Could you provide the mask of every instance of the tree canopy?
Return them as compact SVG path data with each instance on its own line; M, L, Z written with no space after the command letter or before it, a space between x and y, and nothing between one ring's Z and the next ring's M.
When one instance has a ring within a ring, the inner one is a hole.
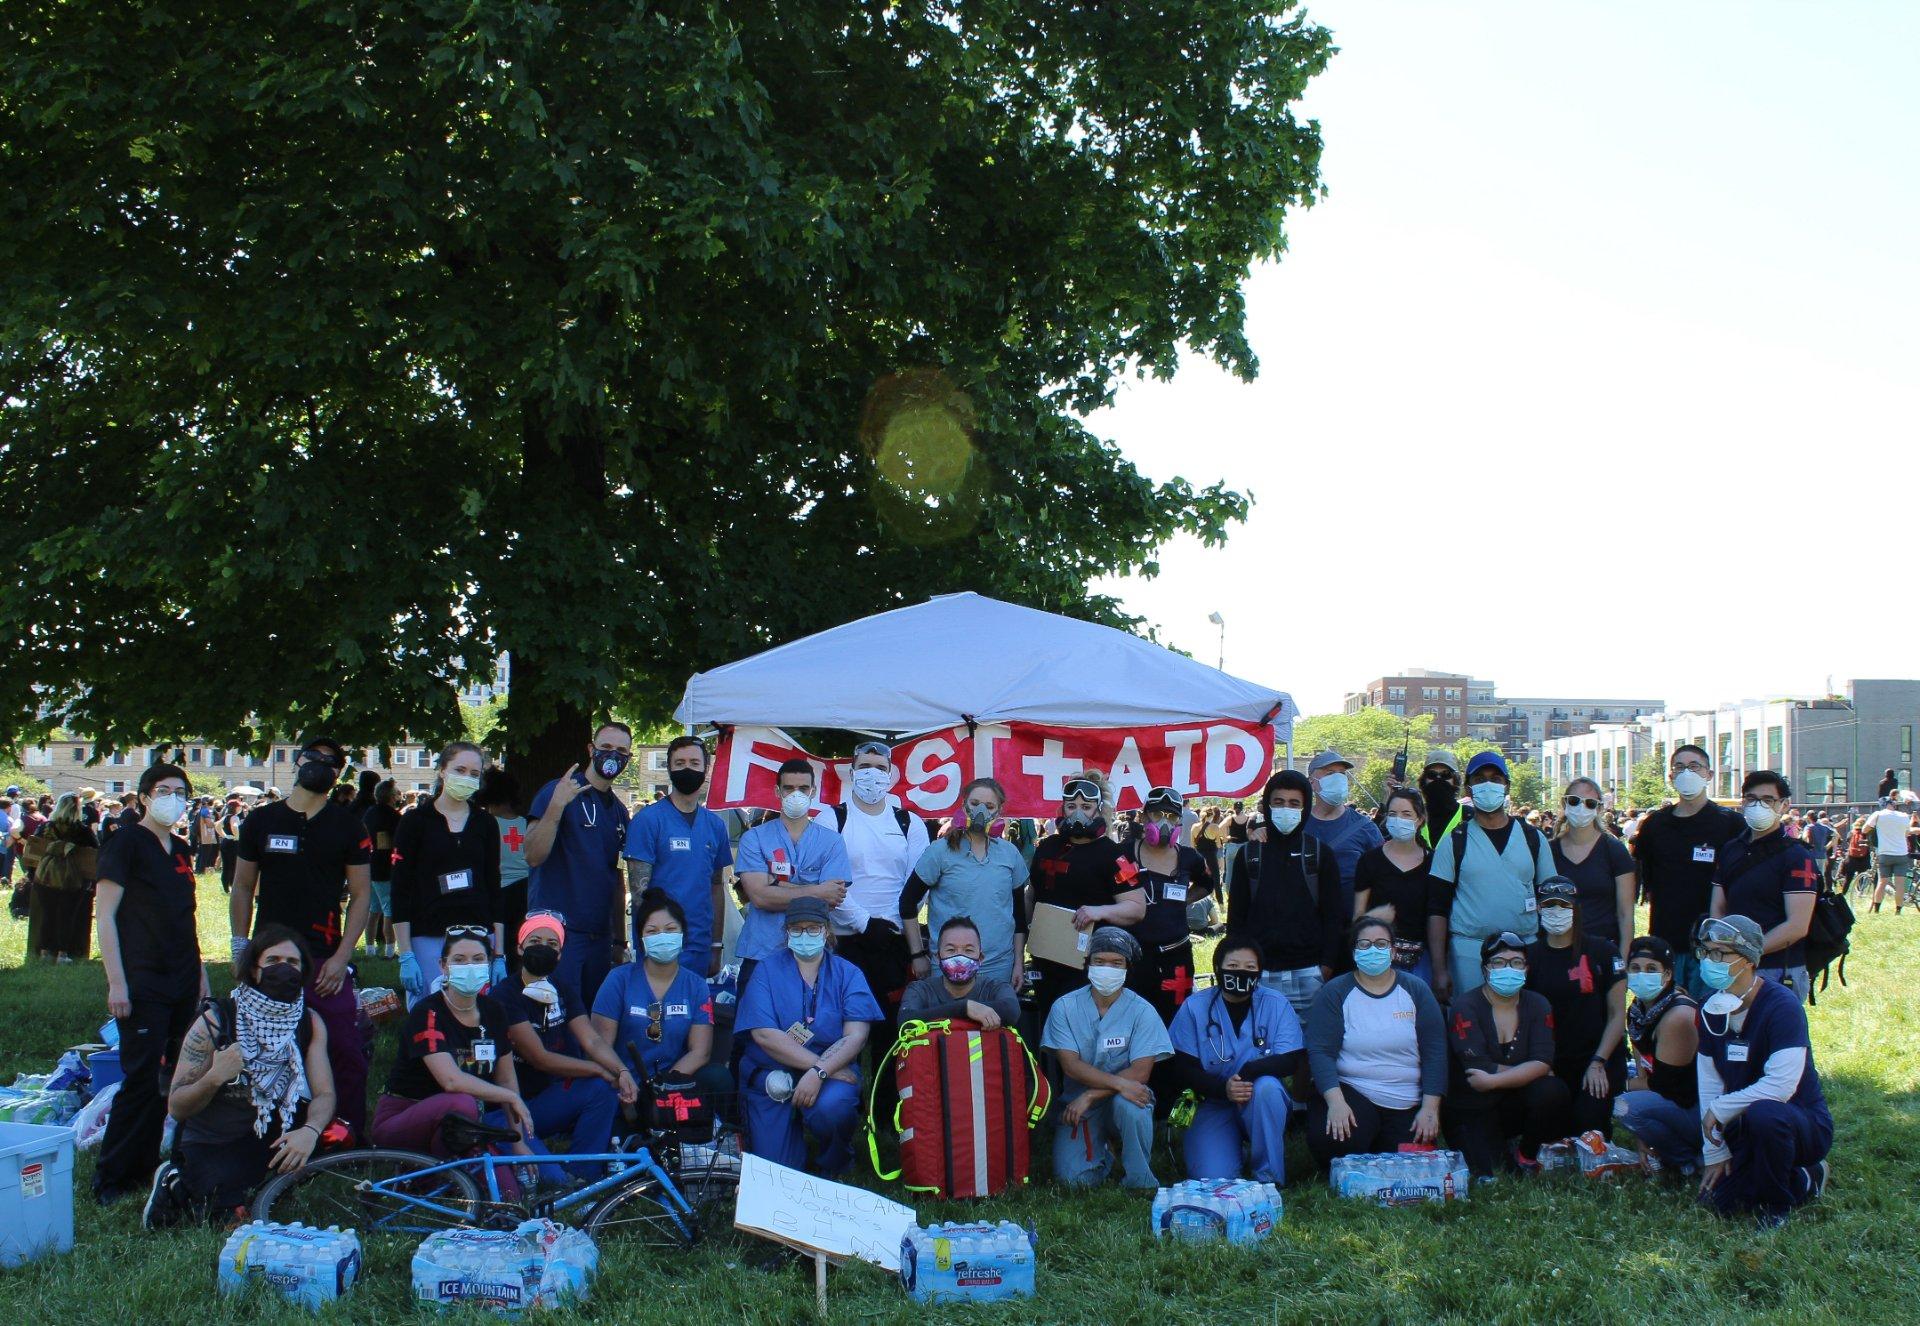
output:
M1407 721L1381 708L1368 707L1351 714L1317 715L1295 723L1293 750L1297 766L1303 769L1314 754L1326 750L1337 751L1357 762L1353 780L1355 804L1367 809L1384 801L1387 780L1393 761L1404 747L1408 751L1408 782L1417 781L1428 752L1440 747L1452 752L1463 770L1473 754L1496 748L1493 743L1467 737L1448 743L1433 739L1434 716L1426 713Z
M189 735L251 746L321 724L353 744L461 733L456 685L512 655L507 745L545 772L577 752L590 714L663 715L691 671L860 614L962 587L1132 626L1095 578L1155 569L1155 549L1179 531L1217 543L1248 501L1222 484L1148 479L1082 422L1131 373L1170 374L1187 348L1251 378L1241 287L1251 264L1283 250L1285 215L1319 195L1320 134L1293 106L1332 54L1331 37L1280 0L1167 0L1148 6L997 0L924 4L291 0L269 12L228 0L12 0L0 36L0 330L0 553L25 579L0 605L0 740L33 736L56 720L117 746Z

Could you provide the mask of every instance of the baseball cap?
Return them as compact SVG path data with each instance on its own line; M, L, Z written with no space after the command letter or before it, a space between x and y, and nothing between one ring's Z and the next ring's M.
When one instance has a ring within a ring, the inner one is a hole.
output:
M797 922L816 922L823 925L827 924L829 918L827 905L819 897L802 897L790 900L785 913L785 925L790 927Z
M1442 748L1429 751L1422 765L1422 769L1429 768L1437 765L1446 767L1456 773L1460 773L1460 767L1456 758L1451 751Z
M1308 771L1310 775L1336 765L1343 765L1350 770L1355 762L1335 751L1327 750L1312 756Z
M1465 775L1470 778L1480 770L1491 767L1496 769L1505 777L1510 778L1510 770L1504 757L1498 751L1483 751L1473 756L1469 762Z
M1570 905L1578 901L1578 887L1566 877L1555 875L1539 883L1536 888L1536 900L1542 904L1549 902L1565 902Z

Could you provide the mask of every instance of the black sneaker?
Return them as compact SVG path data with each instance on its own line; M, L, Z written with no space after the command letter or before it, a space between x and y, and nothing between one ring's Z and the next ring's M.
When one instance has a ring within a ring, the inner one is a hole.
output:
M169 1161L163 1161L156 1169L141 1218L142 1228L149 1230L166 1228L178 1223L183 1206L177 1167Z

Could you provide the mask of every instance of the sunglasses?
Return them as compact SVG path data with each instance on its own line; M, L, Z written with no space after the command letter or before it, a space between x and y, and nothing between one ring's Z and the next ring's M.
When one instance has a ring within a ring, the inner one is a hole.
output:
M450 942L460 939L475 939L480 941L490 954L493 948L491 931L488 927L473 925L453 925L446 928L444 932L444 942Z
M555 909L536 909L527 913L525 919L529 920L540 919L550 919L565 927L567 923L567 919L563 913Z
M651 1042L657 1043L661 1041L663 1034L663 1005L661 1001L654 1001L649 1008L649 1022L646 1032L647 1039Z
M1564 798L1563 804L1568 808L1572 808L1583 805L1587 808L1598 811L1602 803L1597 799L1579 797L1572 794Z
M338 769L345 767L345 761L323 750L317 749L309 749L301 751L296 758L296 763L319 763Z

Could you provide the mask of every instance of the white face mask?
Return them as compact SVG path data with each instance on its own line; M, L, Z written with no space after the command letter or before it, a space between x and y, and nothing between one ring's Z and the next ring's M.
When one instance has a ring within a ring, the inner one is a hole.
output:
M156 822L167 825L171 825L176 822L186 813L187 801L184 796L177 794L162 794L152 798L150 802L150 815Z
M1583 828L1593 823L1597 815L1597 811L1584 805L1564 806L1565 818L1574 826Z
M883 801L891 779L888 770L873 768L861 768L852 772L852 793L862 804L875 805Z
M1730 1015L1739 1009L1742 1002L1741 997L1728 990L1723 990L1715 993L1708 998L1702 1006L1704 1012L1718 1016Z
M1777 812L1765 805L1756 802L1748 804L1743 808L1743 816L1750 829L1756 833L1763 833L1771 829L1779 818Z
M1411 816L1388 815L1385 821L1389 835L1397 841L1411 840L1417 832L1418 821Z
M1693 800L1703 795L1709 783L1706 777L1691 769L1684 769L1671 778L1671 784L1678 795L1684 800Z
M1280 834L1291 834L1299 827L1302 817L1302 810L1294 807L1273 807L1269 812L1271 823Z
M1573 924L1573 909L1555 906L1541 908L1538 913L1538 920L1541 928L1551 934L1562 934L1569 931Z
M805 817L812 803L812 796L809 792L795 790L784 793L781 798L781 814L788 819L797 820Z
M1096 992L1103 995L1111 995L1118 991L1126 983L1126 968L1107 966L1088 967L1089 983Z

